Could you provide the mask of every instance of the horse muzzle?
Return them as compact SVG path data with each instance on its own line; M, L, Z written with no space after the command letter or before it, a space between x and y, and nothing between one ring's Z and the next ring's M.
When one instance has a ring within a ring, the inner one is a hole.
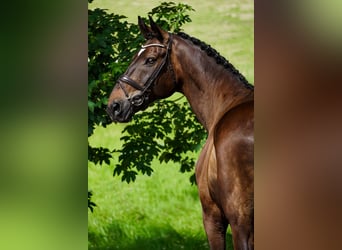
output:
M133 110L131 103L126 99L123 100L115 101L111 102L113 103L108 104L106 111L107 113L110 117L112 121L117 122L128 122L131 120L134 113Z

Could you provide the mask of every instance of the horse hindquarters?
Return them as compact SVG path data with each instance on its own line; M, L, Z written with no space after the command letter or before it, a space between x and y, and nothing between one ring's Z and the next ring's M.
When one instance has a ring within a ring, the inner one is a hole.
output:
M216 183L216 176L213 171L209 171L210 167L216 164L216 158L213 145L213 141L209 137L201 153L196 166L196 177L202 209L203 222L206 233L211 250L224 250L226 243L226 233L228 222L224 214L217 204L213 199L212 193L210 190L210 186L213 182ZM216 169L216 165L214 168Z
M203 150L196 167L196 176L199 192L202 208L203 221L209 244L211 250L222 250L226 249L226 232L228 224L231 224L233 241L235 250L249 250L254 249L254 245L253 224L252 220L253 210L248 208L249 205L245 205L246 208L243 216L239 216L239 206L244 206L241 204L236 208L231 209L229 206L234 202L229 202L229 197L231 192L227 193L227 188L219 181L215 175L217 173L216 156L215 159L215 165L213 165L213 158L207 157L211 154ZM245 200L244 204L250 204L251 202ZM227 202L221 201L221 199L228 200ZM203 159L207 159L204 162Z
M222 118L215 131L215 141L217 168L217 177L219 189L219 204L222 208L231 225L235 250L240 249L247 250L254 249L254 156L253 116L253 105L247 103L229 112Z
M222 190L222 194L220 206L222 207L225 215L229 220L232 231L232 236L235 250L254 250L254 213L253 190L253 180L250 176L250 168L246 171L238 171L236 172L231 169L229 170L234 173L228 178L225 178L222 184L219 180L220 189ZM224 161L227 167L227 161L231 168L240 166L236 165L239 161L237 158L240 156L235 155L229 159L222 157L223 163ZM223 166L219 163L222 160L218 158L218 167ZM241 143L245 143L240 141L237 145ZM232 146L236 148L241 146Z

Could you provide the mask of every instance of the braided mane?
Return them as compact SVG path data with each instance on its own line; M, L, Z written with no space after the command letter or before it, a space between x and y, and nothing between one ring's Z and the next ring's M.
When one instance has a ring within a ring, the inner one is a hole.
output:
M254 86L248 82L246 78L226 59L218 53L215 49L203 42L196 38L192 37L185 33L181 32L180 31L177 35L185 39L190 41L195 45L201 48L208 56L213 58L215 59L217 64L221 65L232 73L244 84L246 88L253 89L254 89Z

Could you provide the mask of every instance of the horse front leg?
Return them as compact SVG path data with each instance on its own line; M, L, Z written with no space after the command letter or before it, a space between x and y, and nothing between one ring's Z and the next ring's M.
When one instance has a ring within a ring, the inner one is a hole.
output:
M219 208L214 204L211 205L209 209L204 207L203 207L203 203L202 205L203 209L203 221L208 240L209 244L211 250L225 250L226 248L226 232L228 224L228 222L223 215ZM204 206L206 206L209 204L205 204Z

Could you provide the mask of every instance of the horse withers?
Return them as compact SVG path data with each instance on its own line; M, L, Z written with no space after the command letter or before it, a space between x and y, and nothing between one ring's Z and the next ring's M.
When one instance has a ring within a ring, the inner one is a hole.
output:
M146 25L139 16L139 28L146 41L134 58L125 73L119 78L110 95L108 104L107 112L113 121L128 122L136 112L146 109L154 100L166 98L176 92L180 92L184 94L197 118L207 131L208 136L196 165L196 178L202 209L204 227L209 241L210 249L215 250L225 249L226 243L226 231L229 224L231 226L234 249L254 249L254 87L224 58L215 50L203 42L184 33L173 34L162 30L150 17L150 26Z

